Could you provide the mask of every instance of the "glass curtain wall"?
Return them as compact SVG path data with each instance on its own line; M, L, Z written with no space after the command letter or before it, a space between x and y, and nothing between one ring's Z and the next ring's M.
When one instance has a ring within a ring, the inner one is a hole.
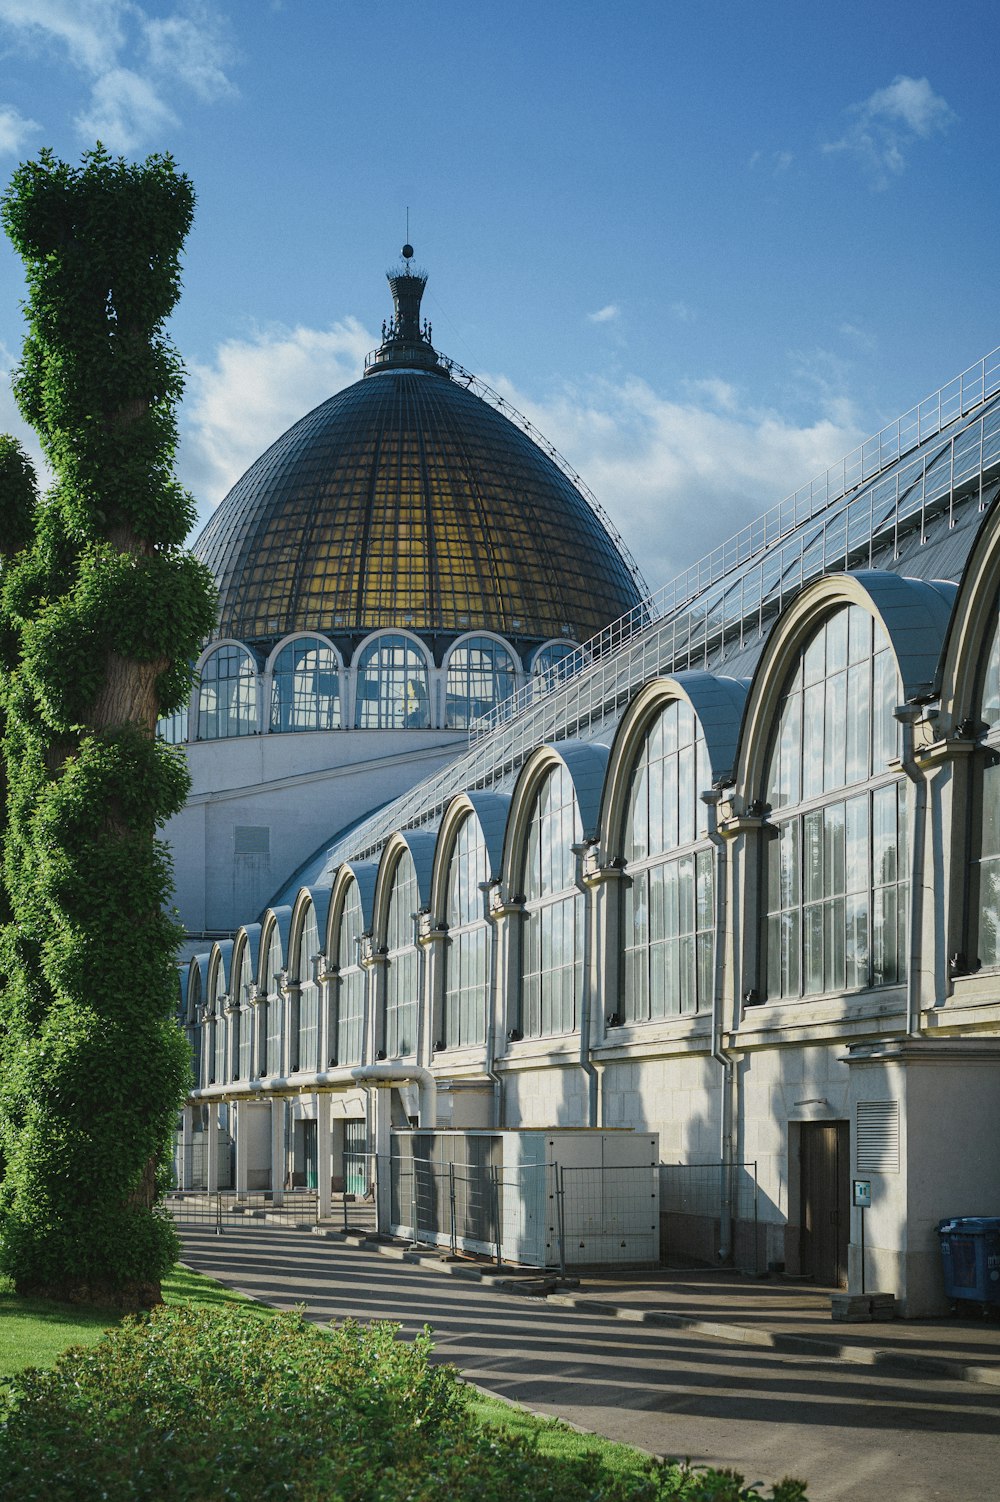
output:
M535 799L526 844L523 884L525 897L521 959L521 1031L529 1037L568 1033L576 1027L583 968L583 899L575 884L576 859L571 846L582 841L582 829L573 784L567 769L560 765L547 774Z
M302 638L287 644L278 654L273 664L270 727L274 732L339 729L341 722L340 666L336 653L328 644L317 638Z
M357 701L355 721L358 728L367 729L427 728L430 724L429 675L426 658L412 640L400 635L386 634L371 641L358 658L356 691Z
M234 1030L234 1059L237 1060L235 1077L244 1081L250 1079L253 1062L252 1044L254 1027L254 1010L250 998L250 989L253 977L249 944L244 943L241 948L238 972L238 987L234 1000L238 1000L238 1008L232 1015Z
M623 842L625 876L622 885L622 996L619 1014L624 1022L639 1022L694 1013L711 1002L714 920L714 854L706 843L707 819L698 791L711 786L705 747L695 715L687 703L675 700L660 712L648 730L633 767Z
M220 1084L226 1081L227 1035L227 1022L223 989L222 965L218 964L215 968L210 984L209 1006L211 1015L211 1025L212 1037L210 1051L210 1083Z
M320 952L320 947L315 908L310 902L304 917L298 946L296 964L296 977L298 984L298 1021L296 1043L297 1068L302 1071L316 1071L320 1066L319 1046L320 1042L320 989L316 977L316 959Z
M552 642L540 648L533 659L531 670L533 684L541 691L547 691L568 677L571 670L569 659L574 657L578 650L574 644L566 642Z
M386 939L387 950L385 1002L385 1052L390 1059L413 1055L416 1050L418 956L415 939L415 915L418 908L418 887L412 858L407 850L398 861L393 877L388 912Z
M981 814L978 840L973 840L973 849L978 848L975 913L976 957L981 966L991 968L1000 967L1000 597L993 612L998 622L991 636L984 655L980 716L985 728L984 742L986 754L981 771Z
M472 720L486 714L514 693L516 686L516 666L512 653L500 643L487 636L469 638L458 644L449 656L446 683L446 727L452 729L467 729Z
M285 999L280 988L280 978L282 967L282 952L280 935L276 923L271 929L265 958L264 987L266 993L264 1026L262 1030L263 1040L263 1055L257 1072L261 1075L280 1075L282 1071L283 1012Z
M206 659L201 669L198 704L198 740L227 738L255 734L258 729L258 678L256 664L250 653L239 647L228 645L219 648Z
M442 1040L446 1048L481 1044L485 1037L487 998L487 925L484 916L484 895L481 889L488 879L486 847L478 819L469 815L462 824L453 850L449 868L446 903L448 934L444 960L445 974Z
M802 648L786 683L770 758L767 795L774 827L767 850L767 997L777 1000L898 983L905 978L908 871L907 834L907 783L888 771L888 761L899 754L899 728L892 711L901 698L897 669L887 638L868 612L853 605L834 612Z
M337 945L336 1062L341 1065L358 1064L362 1057L366 984L366 974L361 964L360 948L363 929L363 920L359 889L356 881L352 881L347 890L341 914Z

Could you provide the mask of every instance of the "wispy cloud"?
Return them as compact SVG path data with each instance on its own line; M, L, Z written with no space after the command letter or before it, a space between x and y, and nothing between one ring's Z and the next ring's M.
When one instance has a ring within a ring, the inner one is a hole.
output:
M798 422L749 402L734 383L718 378L691 381L682 400L666 397L638 378L569 386L543 401L530 397L501 376L483 371L484 379L522 411L575 465L612 516L655 588L852 448L863 436L846 399L835 394L836 375L816 355L804 420ZM377 340L358 320L346 319L328 329L274 328L222 345L210 363L191 368L182 419L181 477L198 499L203 521L253 460L305 412L359 377L365 354ZM789 373L790 384L802 380L807 360L796 356Z
M74 124L84 140L99 137L113 151L130 151L162 135L164 128L178 124L174 96L186 90L204 102L215 102L237 92L225 70L236 60L224 17L205 2L190 0L165 16L152 16L134 0L0 0L0 34L29 50L51 49L81 74L90 96L74 116Z
M795 160L794 153L787 150L778 150L766 152L755 150L749 159L748 165L751 170L764 170L775 176L779 176L787 172Z
M41 128L38 123L21 115L17 109L10 105L0 106L0 154L18 154L31 137L39 132Z
M610 303L595 311L587 314L588 321L597 324L609 323L615 321L620 317L621 310L618 304Z
M824 145L823 150L828 153L848 153L856 157L867 174L874 189L885 190L892 178L905 171L907 152L917 141L925 141L946 131L956 117L945 99L934 92L927 78L898 75L890 85L873 93L865 100L850 107L848 128L840 139Z
M245 339L232 339L221 345L210 363L189 365L186 397L182 412L179 470L183 482L195 495L203 522L253 460L305 413L359 377L365 356L379 340L358 321L350 318L327 329L277 327L255 332Z
M670 311L673 317L679 322L687 324L694 323L698 318L697 310L681 299L670 303Z

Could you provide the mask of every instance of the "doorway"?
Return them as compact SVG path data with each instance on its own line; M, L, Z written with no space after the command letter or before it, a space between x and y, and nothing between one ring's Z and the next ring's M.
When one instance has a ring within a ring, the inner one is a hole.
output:
M817 1284L846 1288L850 1214L850 1129L847 1121L801 1123L800 1128L800 1266L803 1274L812 1276Z
M302 1119L294 1123L294 1168L292 1180L293 1186L301 1186L316 1190L318 1181L318 1158L317 1123L315 1119Z

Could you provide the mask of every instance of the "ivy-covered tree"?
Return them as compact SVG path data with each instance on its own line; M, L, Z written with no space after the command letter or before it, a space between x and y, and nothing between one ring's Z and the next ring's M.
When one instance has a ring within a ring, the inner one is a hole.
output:
M21 1291L130 1308L152 1304L177 1247L172 1225L159 1204L169 1160L167 1146L190 1074L187 1046L175 1024L177 927L164 910L171 896L170 863L156 831L184 802L188 776L180 755L155 738L156 718L182 705L190 689L188 664L213 623L213 590L207 572L183 548L194 506L172 475L182 365L164 330L180 289L180 252L193 215L194 190L167 155L132 165L97 147L75 168L46 152L17 170L2 201L2 223L26 266L28 331L15 380L17 405L38 434L56 483L39 501L29 463L9 438L0 445L0 697L7 804L2 870L9 915L0 943L0 1149L6 1168L0 1192L0 1263Z

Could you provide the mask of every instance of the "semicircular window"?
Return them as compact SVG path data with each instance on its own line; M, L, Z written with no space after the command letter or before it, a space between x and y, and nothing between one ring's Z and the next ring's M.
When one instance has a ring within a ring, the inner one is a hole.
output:
M357 667L357 704L355 722L359 729L376 729L427 728L430 724L429 699L429 676L426 658L413 641L404 636L390 633L376 637L361 651Z
M201 667L198 706L198 739L203 740L237 737L256 733L258 726L258 680L256 663L248 650L234 645L223 645L212 652Z
M516 667L512 653L499 642L484 635L463 640L453 650L448 660L446 726L450 729L467 729L473 720L487 714L514 693L516 685Z
M270 726L274 732L327 730L341 727L341 690L340 665L334 650L319 638L303 637L287 643L277 655L273 666Z

